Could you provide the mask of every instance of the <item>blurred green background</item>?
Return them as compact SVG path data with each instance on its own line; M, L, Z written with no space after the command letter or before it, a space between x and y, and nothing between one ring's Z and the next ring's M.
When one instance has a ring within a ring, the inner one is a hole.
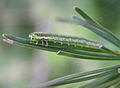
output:
M13 34L21 37L28 38L29 33L36 31L41 32L47 32L60 34L71 35L80 36L91 39L100 41L106 45L111 48L115 48L113 46L106 41L101 38L83 27L70 24L57 22L56 19L58 17L64 17L69 18L73 15L79 15L74 11L74 7L76 6L80 8L84 11L95 20L101 24L105 27L109 29L120 38L120 5L120 0L0 0L0 35L4 34L2 33ZM111 65L115 64L119 64L119 61L92 61L88 60L78 59L67 57L59 56L54 53L39 50L35 50L16 46L9 45L5 43L2 41L2 37L0 37L0 88L30 88L27 86L31 86L38 85L43 82L66 75L71 74L76 72L80 72L87 71L95 69L102 67ZM58 87L61 88L68 88L66 87Z

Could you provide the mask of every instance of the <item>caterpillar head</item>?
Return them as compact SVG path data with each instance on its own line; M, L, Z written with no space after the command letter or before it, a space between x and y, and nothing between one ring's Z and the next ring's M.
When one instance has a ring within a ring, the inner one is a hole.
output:
M36 40L37 39L37 35L36 37L35 33L31 33L31 35L30 33L28 37L31 39L29 40Z
M34 32L30 34L29 35L30 40L36 40L47 39L47 38L44 33L40 32Z

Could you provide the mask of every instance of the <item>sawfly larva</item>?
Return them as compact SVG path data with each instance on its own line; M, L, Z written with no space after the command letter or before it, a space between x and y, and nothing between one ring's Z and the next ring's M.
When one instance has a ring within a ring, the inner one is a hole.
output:
M41 32L34 32L30 34L29 35L30 41L33 43L39 44L45 46L49 46L49 42L51 42L55 44L53 45L57 44L57 46L61 46L64 45L78 47L78 46L81 47L95 48L99 49L103 47L103 45L101 43L94 41L89 40L84 38L72 36L60 35L47 33Z

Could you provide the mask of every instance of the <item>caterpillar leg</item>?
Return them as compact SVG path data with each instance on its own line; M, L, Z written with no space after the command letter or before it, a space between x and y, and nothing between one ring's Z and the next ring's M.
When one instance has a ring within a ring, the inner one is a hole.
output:
M47 46L48 46L48 40L44 39L46 40L44 40L46 44L44 45Z
M48 40L43 38L41 40L41 45L44 46L48 46Z
M45 41L41 40L41 45L44 46L44 42Z
M38 42L37 40L35 44L36 44L37 46Z

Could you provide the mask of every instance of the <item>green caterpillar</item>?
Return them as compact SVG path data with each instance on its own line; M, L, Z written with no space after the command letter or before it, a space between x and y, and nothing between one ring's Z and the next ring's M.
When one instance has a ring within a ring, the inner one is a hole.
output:
M54 47L56 44L56 46L60 46L65 45L69 47L69 46L76 47L82 47L95 48L99 49L103 47L104 46L100 43L95 41L93 41L83 38L79 37L71 36L60 35L47 33L41 32L34 32L30 34L29 35L30 41L33 43L39 44L44 46L48 46L52 43L54 43Z

